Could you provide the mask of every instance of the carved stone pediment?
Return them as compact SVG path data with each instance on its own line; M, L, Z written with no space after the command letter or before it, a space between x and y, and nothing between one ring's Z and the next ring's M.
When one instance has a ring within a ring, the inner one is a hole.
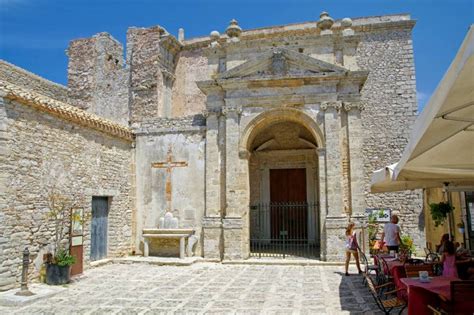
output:
M243 78L254 79L272 77L303 77L330 74L338 74L342 75L348 72L348 69L305 55L305 54L282 48L278 48L264 53L260 55L255 59L247 61L240 65L217 75L215 79L222 79Z

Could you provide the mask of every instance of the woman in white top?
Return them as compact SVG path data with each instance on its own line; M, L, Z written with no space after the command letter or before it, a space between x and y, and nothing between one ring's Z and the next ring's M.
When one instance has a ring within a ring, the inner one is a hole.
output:
M398 253L399 247L402 242L401 240L400 233L400 227L397 225L399 220L397 215L392 215L391 218L391 222L386 224L385 223L384 229L382 235L382 240L385 241L385 244L390 252L393 250Z
M345 276L349 276L348 270L351 254L353 255L356 262L356 264L359 274L363 273L362 272L360 265L358 251L358 246L356 234L353 230L355 225L353 222L350 222L346 230L345 237L346 235L346 251L345 272Z

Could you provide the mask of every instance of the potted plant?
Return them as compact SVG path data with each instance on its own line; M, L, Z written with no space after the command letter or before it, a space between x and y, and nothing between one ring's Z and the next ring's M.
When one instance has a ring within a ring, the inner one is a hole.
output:
M75 263L75 259L69 252L68 248L69 243L66 237L70 226L74 209L76 209L78 204L79 204L77 196L67 196L69 195L58 193L53 189L48 192L47 199L48 211L47 216L50 221L52 221L54 228L54 240L52 253L47 255L46 266L46 283L52 285L64 284L70 282L70 273L71 265Z
M415 251L415 248L413 240L410 236L406 235L402 235L404 236L401 236L401 241L399 248L399 254L400 258L398 258L402 261L406 261L404 260L411 258L411 254Z
M444 224L445 221L449 213L453 211L455 208L451 206L448 202L441 202L439 203L434 203L430 204L431 215L436 227L440 225Z
M463 221L461 221L461 222L457 224L458 229L461 234L464 234L465 232L465 226Z

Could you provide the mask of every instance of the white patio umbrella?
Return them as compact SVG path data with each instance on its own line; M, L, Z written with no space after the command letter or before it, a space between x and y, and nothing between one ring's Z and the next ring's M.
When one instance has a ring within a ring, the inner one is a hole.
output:
M467 34L455 58L424 109L416 121L408 143L399 162L374 172L372 176L371 192L384 192L406 190L421 188L442 187L448 183L450 187L463 186L470 190L474 189L474 25L471 25Z

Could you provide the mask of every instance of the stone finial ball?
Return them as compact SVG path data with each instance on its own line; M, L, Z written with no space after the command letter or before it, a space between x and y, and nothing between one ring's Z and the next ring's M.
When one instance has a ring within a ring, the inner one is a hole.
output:
M348 28L352 26L352 20L349 18L343 18L341 22L341 26L345 28Z
M329 15L327 12L323 11L320 15L320 19L317 23L318 28L322 30L329 30L332 26L334 22L334 21Z
M230 37L239 37L242 30L240 26L238 24L237 20L233 19L230 22L230 23L226 30L226 34Z
M211 32L210 35L211 40L215 41L219 39L220 37L220 33L217 31L215 30Z

